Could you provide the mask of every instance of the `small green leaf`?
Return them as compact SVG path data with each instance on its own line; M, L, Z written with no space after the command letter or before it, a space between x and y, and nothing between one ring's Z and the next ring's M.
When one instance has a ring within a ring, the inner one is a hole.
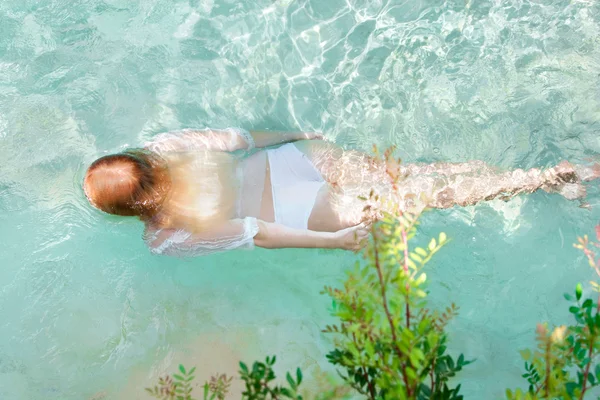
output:
M438 342L438 336L434 333L436 332L430 332L427 337L427 342L430 348L433 349L434 349Z
M420 255L420 256L425 257L428 255L427 251L420 247L416 247L418 248L415 248L415 252Z
M423 272L417 279L415 282L416 285L423 285L421 284L425 283L426 279L427 278L426 273Z
M582 308L588 308L592 306L593 305L593 301L589 298L585 300L582 305Z
M184 381L185 379L184 377L178 374L174 374L173 376L176 380L180 381Z
M179 366L179 369L185 376L186 372L186 371L183 365L181 363Z
M453 370L455 368L454 364L454 360L450 357L449 356L447 362L449 369Z
M296 375L297 380L297 384L300 385L303 377L302 372L300 368L297 368Z
M432 240L431 238L430 244L429 242L428 248L430 251L434 251L437 245L435 238L433 238Z
M192 369L188 371L188 375L191 375L195 372L196 368L197 367L193 367Z
M415 261L415 262L422 263L423 261L423 259L418 255L414 253L410 253L409 256L410 254L411 259Z
M565 294L563 295L565 299L569 301L573 301L574 300L573 296L567 293L563 293Z
M580 310L579 307L575 306L571 306L570 308L569 306L569 312L573 314L578 314Z
M447 238L446 233L442 232L439 235L439 241L441 245L443 243L446 242Z
M522 357L525 361L529 361L531 358L531 351L528 349L524 349L526 350L521 350L520 353Z
M296 388L296 384L290 373L288 372L286 375L286 379L292 389L294 389Z
M245 363L241 362L239 364L242 371L247 374L249 372L248 369L247 365Z
M576 299L579 301L581 299L582 293L582 286L579 282L576 287Z
M406 367L406 373L408 377L412 380L416 380L417 378L416 372L410 367Z
M566 389L568 394L571 396L573 396L575 391L579 386L577 383L573 382L567 382L565 386Z

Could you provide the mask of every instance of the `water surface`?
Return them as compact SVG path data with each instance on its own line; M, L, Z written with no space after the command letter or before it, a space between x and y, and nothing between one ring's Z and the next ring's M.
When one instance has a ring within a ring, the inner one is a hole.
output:
M581 161L600 153L600 3L590 0L435 1L283 0L236 1L232 0L75 0L7 0L0 2L0 280L0 399L142 399L141 388L180 361L201 366L201 375L234 369L237 362L277 354L280 371L301 366L310 374L327 367L323 357L331 343L319 332L327 318L329 301L318 293L322 285L338 283L355 256L338 251L294 250L239 252L187 260L150 256L140 238L142 226L134 221L108 217L88 207L79 186L86 166L98 156L134 146L160 132L176 128L241 126L249 129L320 130L337 143L359 149L396 144L404 162L479 159L504 168L548 167L563 159ZM435 304L454 301L461 306L461 314L451 326L451 350L479 360L462 374L465 398L497 398L520 381L519 349L532 344L536 321L564 322L568 315L561 294L592 275L571 244L600 220L598 184L590 188L591 212L556 196L539 193L507 203L496 202L464 209L431 212L422 219L424 237L445 230L454 240L429 267Z

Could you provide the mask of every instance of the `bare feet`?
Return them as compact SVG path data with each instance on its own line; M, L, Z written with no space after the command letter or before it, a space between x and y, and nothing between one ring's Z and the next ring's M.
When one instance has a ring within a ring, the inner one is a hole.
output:
M600 178L600 163L596 163L590 166L580 165L575 165L575 170L580 179L584 182L594 180Z
M578 165L574 165L567 161L563 161L544 173L546 180L543 186L544 190L551 192L555 192L560 194L569 200L582 199L586 197L586 188L582 183L600 178L600 164L597 163L591 166Z

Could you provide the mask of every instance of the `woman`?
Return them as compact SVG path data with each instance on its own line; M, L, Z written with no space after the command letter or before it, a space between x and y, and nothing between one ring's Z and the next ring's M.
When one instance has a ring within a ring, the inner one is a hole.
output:
M193 256L240 248L337 248L357 251L368 239L370 221L363 214L365 203L359 196L368 197L371 190L383 198L393 198L395 206L402 210L417 207L447 208L457 205L464 206L495 198L508 199L521 193L530 193L540 189L561 194L570 200L586 196L582 182L600 177L600 164L592 167L572 166L567 161L544 172L539 170L499 172L479 161L457 164L405 165L380 161L356 151L345 151L322 140L322 135L311 133L269 133L230 128L222 130L209 129L199 130L189 129L158 135L141 150L133 150L100 158L89 167L84 180L84 191L91 204L104 212L118 215L139 217L146 225L144 239L153 253L180 256ZM401 177L394 187L394 176Z

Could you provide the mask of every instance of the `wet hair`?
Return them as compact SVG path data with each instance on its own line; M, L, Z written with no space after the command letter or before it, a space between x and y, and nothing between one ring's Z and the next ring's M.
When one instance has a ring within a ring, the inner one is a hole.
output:
M152 218L160 208L169 184L166 172L166 163L157 155L149 151L133 149L120 153L102 157L93 162L87 170L83 185L86 196L93 206L107 213L123 216L137 216L143 219Z

